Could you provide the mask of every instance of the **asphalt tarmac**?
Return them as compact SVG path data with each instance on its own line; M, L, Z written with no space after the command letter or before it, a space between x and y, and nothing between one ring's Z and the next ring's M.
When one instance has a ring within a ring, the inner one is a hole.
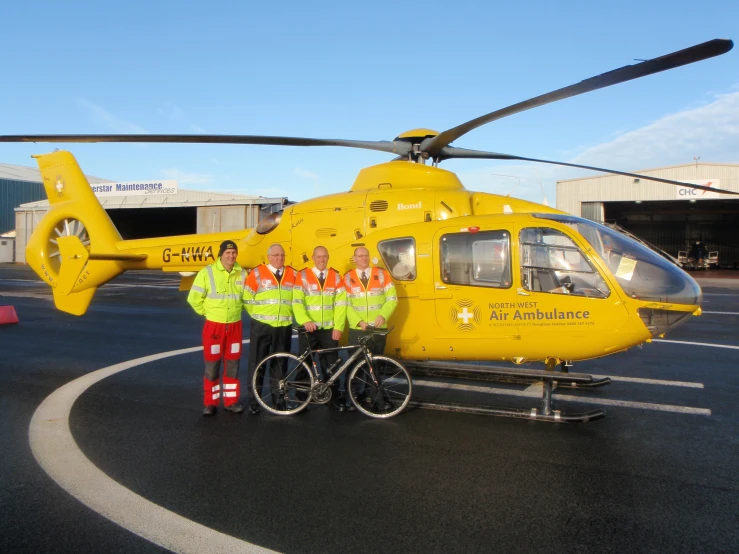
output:
M337 413L316 405L294 417L234 415L220 411L215 418L202 418L202 353L191 351L134 365L91 384L76 397L51 393L102 368L156 354L199 346L202 320L189 309L174 277L155 272L129 273L100 289L87 315L76 317L54 310L50 290L23 266L0 266L0 305L14 305L21 324L0 326L0 511L0 552L62 552L259 551L259 547L284 552L739 552L739 418L736 401L739 384L739 281L714 273L698 274L705 293L704 312L661 341L602 359L577 364L572 371L612 376L612 385L588 391L557 390L557 408L576 412L605 407L608 417L588 424L557 424L414 409L388 421L375 421L355 413ZM536 407L540 401L520 395L526 386L443 381L423 378L417 381L414 397ZM66 417L45 415L44 407L59 408L64 402L71 405L68 428L74 441L65 442Z

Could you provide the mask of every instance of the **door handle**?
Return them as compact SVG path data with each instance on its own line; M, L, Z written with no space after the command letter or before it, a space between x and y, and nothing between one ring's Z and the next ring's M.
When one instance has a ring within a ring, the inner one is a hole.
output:
M530 294L523 289L522 288L518 288L517 290L517 294L519 295L526 296L530 296Z

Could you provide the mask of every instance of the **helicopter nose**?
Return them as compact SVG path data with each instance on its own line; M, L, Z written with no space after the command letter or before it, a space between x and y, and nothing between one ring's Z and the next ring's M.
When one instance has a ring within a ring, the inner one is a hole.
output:
M688 273L673 265L653 265L645 268L643 263L642 271L635 273L633 281L628 288L628 293L634 298L658 302L664 305L659 307L642 307L638 309L638 313L653 338L660 337L684 323L695 313L699 310L702 302L702 291L699 285Z

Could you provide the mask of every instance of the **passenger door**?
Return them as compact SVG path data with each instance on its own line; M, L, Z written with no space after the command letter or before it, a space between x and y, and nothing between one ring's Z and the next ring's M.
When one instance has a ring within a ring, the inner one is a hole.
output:
M519 334L516 323L509 318L517 298L512 279L512 251L511 230L503 228L477 231L462 230L458 227L450 227L438 231L434 239L435 279L435 307L437 323L441 331L441 338L467 338L473 341L492 338L498 339L513 338ZM465 351L474 347L467 345Z

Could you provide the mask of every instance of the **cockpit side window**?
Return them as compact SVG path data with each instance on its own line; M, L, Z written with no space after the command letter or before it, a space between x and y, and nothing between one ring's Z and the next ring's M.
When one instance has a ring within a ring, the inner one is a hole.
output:
M511 284L510 251L510 234L506 231L487 231L475 233L462 233L446 234L441 237L440 248L441 278L445 283L476 286L502 288L509 288Z
M560 231L551 228L550 227L524 228L520 233L521 265L521 277L523 288L530 291L564 294L601 298L609 297L610 289L597 271L578 247L569 237Z
M413 281L416 277L416 254L415 239L411 238L399 238L385 241L378 243L378 249L382 257L386 267L391 274L393 279L403 281Z

